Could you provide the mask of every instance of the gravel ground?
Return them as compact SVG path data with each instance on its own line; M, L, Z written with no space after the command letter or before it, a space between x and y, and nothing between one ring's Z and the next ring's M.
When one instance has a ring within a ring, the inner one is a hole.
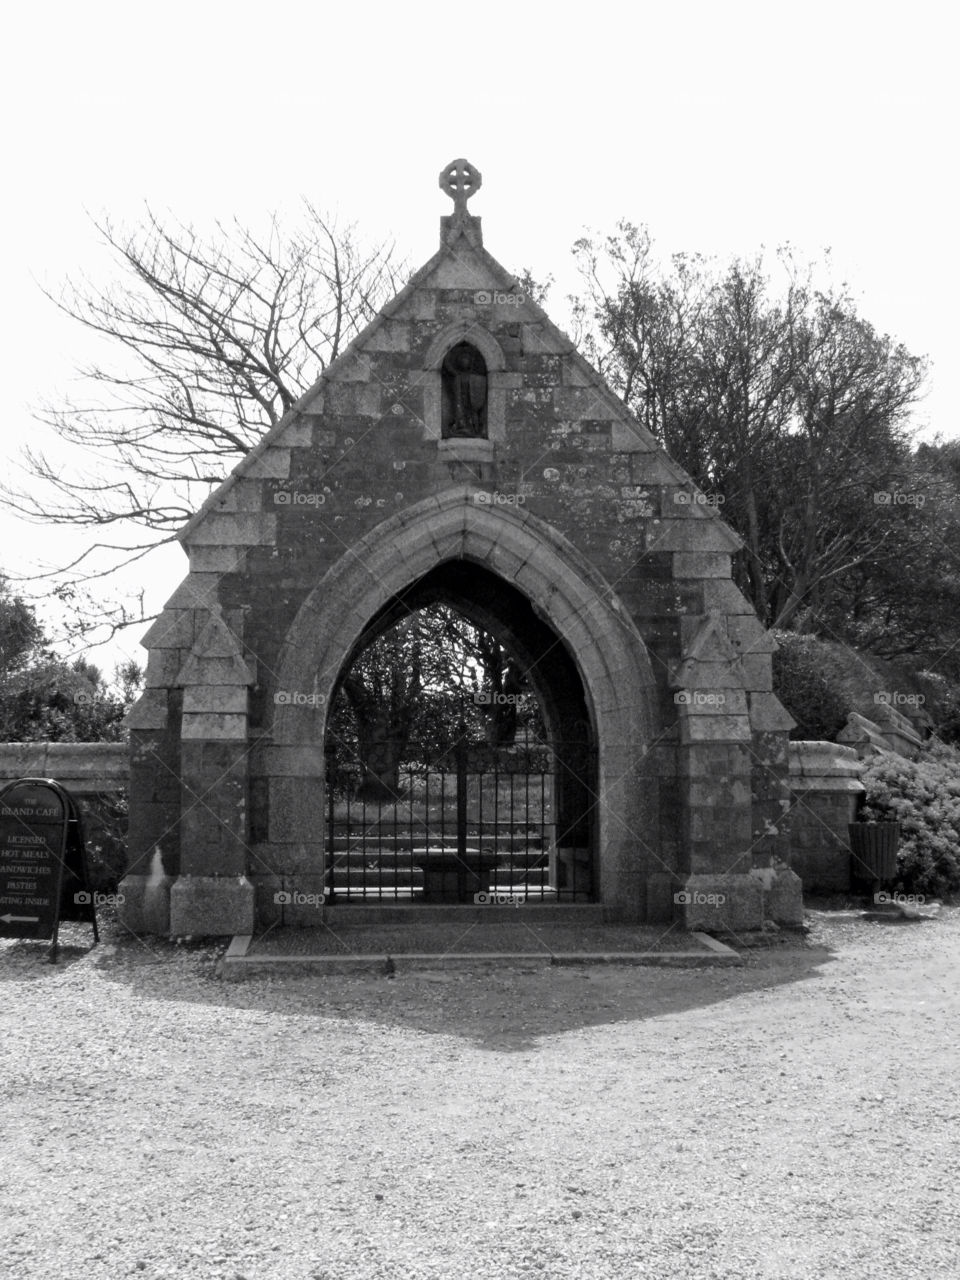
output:
M958 1044L960 909L935 921L897 926L818 916L806 945L751 952L743 968L682 970L623 967L446 971L409 975L263 978L227 985L212 977L222 947L145 946L107 931L104 944L89 953L79 927L64 928L65 939L82 940L55 968L40 961L37 944L0 943L0 1275L27 1280L97 1280L133 1276L195 1280L498 1280L502 1277L728 1280L960 1276Z

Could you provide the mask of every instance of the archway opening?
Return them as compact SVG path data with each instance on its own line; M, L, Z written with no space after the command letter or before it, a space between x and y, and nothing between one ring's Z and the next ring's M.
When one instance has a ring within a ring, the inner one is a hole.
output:
M588 902L596 898L596 749L591 717L578 668L559 635L535 613L525 596L496 575L467 560L442 563L385 604L364 630L340 670L329 704L325 735L326 781L325 883L332 901L459 902Z

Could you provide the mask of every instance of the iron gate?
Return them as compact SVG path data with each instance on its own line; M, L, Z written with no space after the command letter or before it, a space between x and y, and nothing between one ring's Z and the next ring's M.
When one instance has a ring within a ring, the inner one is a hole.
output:
M479 893L498 900L504 895L536 902L582 902L594 899L593 840L594 775L592 753L584 743L544 742L495 747L462 738L445 752L409 744L397 769L379 795L370 795L370 781L357 761L346 763L334 753L327 754L327 827L325 881L330 901L473 902Z

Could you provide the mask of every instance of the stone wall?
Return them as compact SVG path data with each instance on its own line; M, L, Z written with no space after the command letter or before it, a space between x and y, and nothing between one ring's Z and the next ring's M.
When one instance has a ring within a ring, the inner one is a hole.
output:
M53 779L75 794L107 793L126 787L129 782L129 766L128 749L125 743L37 743L0 743L0 780L4 783L27 777Z
M791 807L789 816L790 838L789 864L801 879L805 893L824 894L849 892L851 886L848 823L854 821L865 790L860 778L862 765L853 747L826 742L800 741L789 743Z

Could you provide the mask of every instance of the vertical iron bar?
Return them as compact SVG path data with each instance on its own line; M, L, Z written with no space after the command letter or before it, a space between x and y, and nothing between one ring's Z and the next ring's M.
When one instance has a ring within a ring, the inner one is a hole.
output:
M328 754L326 771L328 827L327 834L327 844L323 883L325 888L329 887L330 897L333 898L334 865L334 839L335 809L332 759Z
M441 757L440 788L441 795L440 802L440 835L439 844L442 849L446 846L446 788L445 784L446 774L446 760ZM431 847L428 840L428 848Z
M494 815L492 828L493 836L493 853L496 854L499 844L500 829L499 824L499 814L500 750L498 746L494 751L493 766ZM483 787L481 774L481 797Z
M530 821L530 753L529 742L523 747L527 754L524 763L524 892L526 892L526 887L530 882L530 829L532 825ZM543 855L543 831L540 831L540 851ZM543 877L540 878L540 897L543 897Z
M540 774L540 805L539 803L541 824L540 837L541 850L545 844L547 825L546 820L547 816L546 805L546 769L550 754L548 749L547 758L542 764Z
M466 851L467 793L466 789L467 771L467 758L465 737L466 727L461 717L456 753L456 781L457 791L456 802L457 824L457 854L459 861L457 879L458 887L465 883L464 879ZM458 893L458 898L463 896Z
M349 899L349 862L353 816L353 803L354 797L352 785L347 789L346 800L345 835L344 864L339 870L341 879L344 881L343 892L345 899Z

